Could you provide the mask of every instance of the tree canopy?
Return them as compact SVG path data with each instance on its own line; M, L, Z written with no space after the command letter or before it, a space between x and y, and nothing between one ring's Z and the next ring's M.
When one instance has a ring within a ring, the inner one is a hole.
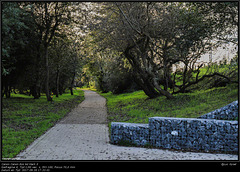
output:
M50 93L54 93L57 97L67 89L72 90L76 86L89 86L94 85L99 91L119 93L138 89L142 89L148 97L153 98L163 95L170 99L174 94L187 92L195 85L211 77L216 77L224 79L228 82L236 82L236 67L231 69L228 73L222 73L216 70L208 70L203 74L202 70L203 64L197 64L197 60L204 54L226 42L239 43L233 37L237 35L238 25L238 2L100 2L2 2L2 56L1 60L2 96L10 97L11 91L31 94L36 100L43 92L47 97L48 102L52 100ZM173 66L179 66L178 70L173 70ZM208 64L210 68L214 64Z

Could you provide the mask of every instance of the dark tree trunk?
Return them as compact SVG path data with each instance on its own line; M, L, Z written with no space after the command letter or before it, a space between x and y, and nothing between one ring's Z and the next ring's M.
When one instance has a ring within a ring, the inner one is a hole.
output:
M73 77L71 83L70 92L71 90L71 95L75 95L73 93L74 82L75 78L75 72L74 70Z
M7 83L5 86L5 88L4 93L6 97L6 98L10 98L10 94L11 96L10 91L10 85L9 87Z
M181 89L182 93L185 93L186 85L186 81L187 77L186 79L187 75L186 77L187 73L187 69L188 63L185 63L185 66L183 74L183 84Z
M37 99L41 97L41 86L39 78L38 78L36 86L36 90L38 98Z
M30 87L30 94L35 98L33 99L38 99L39 97L38 93L37 86L35 83L34 85Z
M39 66L39 62L41 57L40 52L40 42L39 45L37 48L37 57L35 61L35 69L36 75L35 82L32 89L34 90L32 90L34 98L35 99L39 99L40 95L40 77Z
M34 84L34 85L30 87L30 92L34 98L35 99L39 99L40 95L40 91L38 90L40 90L38 86L36 85L38 84Z
M149 87L149 83L148 85L147 83L143 85L142 88L144 92L148 97L152 99L153 98L159 97L161 95L156 91L154 91L156 90L151 88L153 87Z
M168 89L168 71L167 64L164 59L164 90L167 91Z
M135 77L135 82L142 88L146 95L150 98L155 98L161 95L163 95L167 97L168 99L175 98L169 92L161 89L161 88L156 81L155 78L156 77L154 73L150 73L150 72L146 70L141 68L141 66L135 58L129 53L130 48L127 48L125 52L125 56L128 60L134 69L133 72L136 78Z
M72 87L69 87L69 88L72 96L73 94L74 96L73 91Z
M59 97L59 69L57 69L56 78L56 97Z
M135 77L133 77L136 84L141 87L145 94L150 98L155 98L159 96L160 96L160 95L149 82L146 81L146 79L144 80L140 78L139 79L136 75L138 74L135 74Z
M6 86L5 88L5 92L6 98L10 98L10 94L11 96L10 91L10 86Z
M1 81L5 83L3 84L4 86L4 90L3 97L5 94L6 98L10 98L10 91L9 80L9 76L2 77L5 78Z
M45 50L44 54L45 58L46 71L45 86L45 91L47 99L47 101L52 101L52 99L50 95L49 86L49 71L48 56L48 46L46 45L44 46Z

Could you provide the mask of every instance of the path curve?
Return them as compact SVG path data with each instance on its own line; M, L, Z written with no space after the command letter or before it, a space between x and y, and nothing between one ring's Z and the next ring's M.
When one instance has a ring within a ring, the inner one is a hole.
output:
M109 143L109 139L107 121L106 99L92 91L84 90L85 94L85 100L74 109L64 118L58 123L35 141L25 150L15 157L16 160L238 160L238 155L224 154L197 153L193 152L185 152L156 149L152 149L133 147L127 147L112 145Z

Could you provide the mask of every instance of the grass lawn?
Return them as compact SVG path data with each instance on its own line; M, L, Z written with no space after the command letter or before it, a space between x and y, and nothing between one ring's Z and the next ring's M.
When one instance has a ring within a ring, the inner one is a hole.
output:
M74 95L72 95L68 92L62 95L57 98L54 95L53 99L53 103L46 101L46 96L42 96L38 99L34 99L30 96L18 94L12 94L11 98L7 99L3 98L2 101L2 158L12 158L14 157L23 150L37 138L45 132L68 113L77 105L84 100L84 91L76 89L74 91Z
M162 96L154 99L148 99L148 98L143 91L137 91L132 93L128 93L116 95L112 94L111 92L107 93L101 93L107 100L108 114L108 118L109 122L119 122L142 123L148 123L148 118L156 116L167 117L191 118L195 118L209 112L224 106L238 99L238 84L233 84L226 87L222 87L210 89L206 90L196 91L192 93L178 94L174 95L175 99L169 100Z

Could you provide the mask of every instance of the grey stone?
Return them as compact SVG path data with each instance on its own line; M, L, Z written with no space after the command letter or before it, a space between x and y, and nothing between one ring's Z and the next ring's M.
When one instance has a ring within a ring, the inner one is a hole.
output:
M178 131L173 131L170 133L174 136L178 136Z
M221 108L208 113L203 115L197 118L204 119L211 119L228 120L235 120L238 116L238 101L239 100L235 101Z
M231 152L235 153L238 152L238 121L216 120L217 118L222 119L236 118L236 114L238 117L238 100L224 107L211 112L200 117L196 119L194 118L181 118L159 117L155 117L149 118L149 124L118 123L114 122L111 125L111 142L116 143L122 140L126 140L137 145L138 146L142 146L148 143L149 144L155 147L163 148L184 149L188 149L206 151Z

